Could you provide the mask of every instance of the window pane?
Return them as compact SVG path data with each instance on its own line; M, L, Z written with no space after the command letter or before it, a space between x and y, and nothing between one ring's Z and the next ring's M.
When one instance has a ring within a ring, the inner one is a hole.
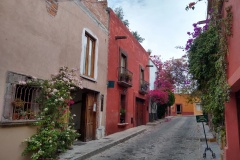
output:
M84 63L83 74L90 77L94 78L94 71L95 55L95 39L94 39L87 34L85 35L84 50Z
M121 73L124 73L126 68L126 55L125 57L122 53L121 56Z
M87 56L86 57L87 53L87 37L85 34L84 43L83 41L84 46L83 44L84 50L84 51L83 55L84 53L83 57L84 61L83 62L84 66L83 64L83 74L86 75L87 71L87 66L86 68L87 64L87 58L86 60Z
M142 80L144 80L144 70L141 69L140 78Z
M91 39L89 42L89 51L88 55L89 53L88 64L88 76L91 76L92 64L92 57L93 59L92 55L92 51L93 43Z

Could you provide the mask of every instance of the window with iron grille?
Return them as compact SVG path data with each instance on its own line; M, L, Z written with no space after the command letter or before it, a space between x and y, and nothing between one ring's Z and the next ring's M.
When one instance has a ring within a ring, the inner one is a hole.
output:
M36 115L39 111L39 104L37 103L37 99L39 96L40 90L39 86L27 85L21 83L21 82L25 82L32 78L29 76L24 75L12 72L8 72L7 75L6 86L6 90L4 98L4 108L3 112L2 119L3 122L12 121L27 121L34 120L36 119Z

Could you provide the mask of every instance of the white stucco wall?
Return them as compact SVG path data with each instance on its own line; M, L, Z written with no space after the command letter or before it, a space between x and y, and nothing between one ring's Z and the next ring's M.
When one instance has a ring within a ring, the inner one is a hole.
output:
M150 67L150 81L149 79L150 86L150 90L153 90L154 88L154 84L156 77L157 68L156 65L152 62L153 61L149 59L149 65L152 65L154 67Z

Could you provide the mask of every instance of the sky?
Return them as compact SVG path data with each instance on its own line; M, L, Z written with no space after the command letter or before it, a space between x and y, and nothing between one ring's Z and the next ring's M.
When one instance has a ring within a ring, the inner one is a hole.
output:
M161 55L161 59L164 61L173 58L180 58L186 53L180 49L176 49L176 46L185 46L187 41L189 37L186 32L192 32L193 28L192 24L206 19L206 11L207 5L206 0L204 0L196 4L195 10L186 11L185 8L190 2L194 2L194 0L108 0L108 6L114 10L117 7L122 7L124 15L124 19L127 19L129 22L129 27L130 31L137 31L140 36L145 39L141 44L146 51L149 49L152 51L151 55Z

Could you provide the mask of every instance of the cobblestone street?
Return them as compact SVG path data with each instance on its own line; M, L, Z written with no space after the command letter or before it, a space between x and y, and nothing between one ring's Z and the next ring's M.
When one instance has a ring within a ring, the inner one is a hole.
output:
M188 116L190 117L178 117L174 118L170 121L156 126L151 127L145 132L125 142L111 148L99 154L88 159L91 160L123 160L128 159L151 160L195 160L202 159L202 154L200 148L201 145L199 140L200 134L198 129L199 125L196 122L195 115L194 117Z

